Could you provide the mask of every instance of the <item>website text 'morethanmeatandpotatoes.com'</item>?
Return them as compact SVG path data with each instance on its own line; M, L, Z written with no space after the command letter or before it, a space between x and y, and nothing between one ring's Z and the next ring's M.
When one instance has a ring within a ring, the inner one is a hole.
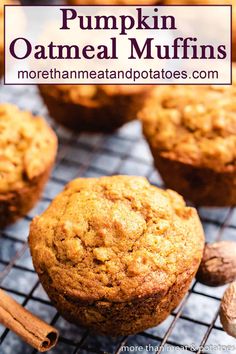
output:
M131 68L128 70L115 70L106 68L102 70L60 70L56 68L52 68L47 70L18 70L18 79L25 80L39 80L48 82L49 80L61 82L69 80L79 80L79 84L94 83L100 83L101 81L108 80L111 82L117 83L117 81L121 80L126 83L136 83L141 80L148 83L153 82L153 84L157 83L159 80L168 82L173 80L183 82L191 79L195 80L204 79L219 79L219 72L216 70L177 70L165 69L165 68L156 70L150 69L138 70Z

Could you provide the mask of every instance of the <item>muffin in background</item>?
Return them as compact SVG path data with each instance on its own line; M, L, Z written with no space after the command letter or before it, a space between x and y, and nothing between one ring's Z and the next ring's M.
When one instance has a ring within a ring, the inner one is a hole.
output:
M236 82L236 70L234 66L233 71L233 86L200 85L184 86L170 85L158 87L154 90L150 98L146 101L145 108L140 112L139 116L143 123L143 130L152 151L155 163L165 183L166 187L174 189L187 199L199 205L214 206L228 206L236 204Z
M236 1L234 0L162 0L162 4L165 5L232 5L232 60L236 62ZM216 34L217 36L217 31Z
M143 177L121 176L105 177L73 180L66 186L64 191L57 196L45 212L33 220L30 229L29 243L34 265L44 288L57 309L68 321L91 328L97 332L114 336L132 334L157 325L164 320L179 303L187 291L201 260L204 244L204 234L196 210L186 206L181 196L170 190L165 191L153 186Z
M141 109L147 94L150 90L150 86L136 85L132 86L118 85L40 85L39 89L42 96L52 118L59 123L66 127L77 131L100 132L111 132L131 120L136 118L137 112Z
M57 147L57 139L54 133L45 121L40 117L33 117L31 113L19 110L16 106L9 104L0 104L0 211L0 227L3 227L23 216L33 207L39 198L50 173L56 155Z

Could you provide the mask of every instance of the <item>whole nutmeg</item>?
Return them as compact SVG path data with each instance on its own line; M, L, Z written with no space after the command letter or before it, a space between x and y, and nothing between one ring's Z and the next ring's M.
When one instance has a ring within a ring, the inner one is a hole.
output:
M223 327L226 332L230 335L236 338L236 282L233 282L227 289L222 299L220 311L220 319Z
M233 281L236 279L236 242L230 241L221 241L210 244L206 244L204 251L202 260L196 277L198 281L206 285L211 286L219 286L224 285Z

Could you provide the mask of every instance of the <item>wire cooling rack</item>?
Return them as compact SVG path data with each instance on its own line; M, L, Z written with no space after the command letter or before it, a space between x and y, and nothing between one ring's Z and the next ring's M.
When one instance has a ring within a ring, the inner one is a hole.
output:
M191 288L179 307L161 325L134 336L118 338L103 337L90 332L84 328L72 325L61 318L48 299L39 282L33 268L27 243L29 224L34 216L41 213L69 180L79 176L85 177L120 174L140 175L145 176L155 185L162 186L161 180L152 164L152 157L145 141L142 136L139 122L133 122L123 127L112 135L75 135L54 124L49 120L58 134L59 140L59 153L54 170L41 199L33 210L24 218L12 226L0 231L0 288L6 291L24 306L31 311L59 329L61 335L58 345L50 353L56 354L85 353L156 353L181 351L200 353L236 353L236 340L226 334L223 330L218 317L220 301L225 287L213 288L202 285L194 281ZM234 209L226 208L205 208L199 210L206 234L207 241L236 238L236 214ZM47 112L34 86L19 86L5 87L1 86L0 91L0 101L16 103L20 108L30 110L35 114L39 114L47 117ZM0 326L0 354L32 354L37 352L23 342L11 332Z

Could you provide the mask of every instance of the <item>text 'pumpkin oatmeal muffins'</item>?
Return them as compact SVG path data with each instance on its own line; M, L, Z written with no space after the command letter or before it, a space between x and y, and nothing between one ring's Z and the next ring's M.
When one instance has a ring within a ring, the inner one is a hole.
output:
M34 265L44 288L55 306L66 319L77 324L84 325L98 332L115 336L135 333L156 325L165 319L178 304L186 292L198 268L202 255L204 244L203 231L196 210L186 206L182 198L176 193L170 190L164 191L150 185L144 177L114 176L89 179L77 179L69 183L63 192L58 195L44 213L33 220L30 230L29 242Z
M141 109L146 96L151 87L139 85L136 86L114 85L41 85L39 87L42 96L48 108L50 115L59 123L67 127L77 131L106 132L110 132L118 128L129 121L136 118L137 112Z
M196 86L162 86L155 89L152 95L146 102L145 108L140 112L139 116L143 122L143 130L152 151L156 165L167 187L175 190L198 205L215 206L236 205L236 81L236 71L234 66L233 73L233 86Z
M236 0L163 0L163 5L232 5L232 60L236 62ZM217 36L217 31L216 34Z
M44 120L40 117L33 117L31 113L19 110L17 107L10 104L1 104L0 107L0 228L8 224L25 215L34 205L38 199L47 180L55 158L57 147L57 139L54 133Z

